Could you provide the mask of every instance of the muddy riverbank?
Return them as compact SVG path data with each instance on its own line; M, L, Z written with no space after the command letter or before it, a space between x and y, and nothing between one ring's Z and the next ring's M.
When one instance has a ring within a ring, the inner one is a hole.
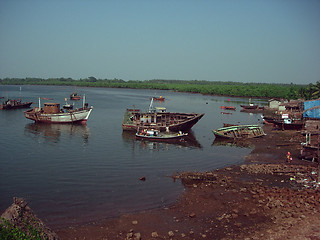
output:
M182 176L181 182L188 188L173 205L164 209L157 209L131 214L125 214L118 218L80 226L65 227L53 230L57 233L60 239L108 239L112 240L121 239L239 239L309 239L313 240L320 239L320 191L315 189L317 174L317 164L299 160L301 145L305 137L296 131L281 131L273 129L271 125L263 128L267 134L265 137L248 141L248 145L252 143L255 147L243 165L224 168L210 172L210 178L202 177L202 180L188 179ZM288 151L292 154L292 162L286 162L286 155Z

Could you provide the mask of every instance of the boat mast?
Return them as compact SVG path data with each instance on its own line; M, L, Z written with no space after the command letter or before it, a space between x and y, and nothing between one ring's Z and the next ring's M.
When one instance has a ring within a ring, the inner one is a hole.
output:
M153 102L153 97L152 97L149 107L149 112L153 111L152 110Z
M39 104L38 102L39 106L38 105L40 111L41 108L41 105L40 98L39 96Z
M85 93L83 96L83 110L85 107Z

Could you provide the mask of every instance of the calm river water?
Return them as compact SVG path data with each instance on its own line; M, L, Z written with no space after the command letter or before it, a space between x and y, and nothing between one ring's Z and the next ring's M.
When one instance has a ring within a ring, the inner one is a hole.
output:
M233 123L254 124L261 123L261 114L251 114L240 112L240 104L248 104L248 98L232 98L154 90L112 89L102 88L81 88L53 86L0 86L0 96L13 99L21 97L23 101L34 101L33 107L38 106L38 97L54 98L53 102L62 102L75 90L82 95L85 94L87 102L94 107L86 126L76 125L35 124L23 116L23 110L0 110L0 212L4 211L11 203L14 196L25 198L36 214L50 226L58 226L64 224L82 223L117 216L124 213L166 206L173 203L184 189L182 184L168 177L176 172L187 171L203 171L215 169L242 162L245 155L249 154L252 149L217 145L211 129L222 127L224 123ZM134 134L122 131L121 124L125 109L134 107L146 110L149 106L151 96L161 96L166 98L166 102L153 104L166 107L168 111L205 113L205 115L190 131L190 139L182 144L174 144L143 142L134 139ZM232 114L221 114L220 105L232 105L237 107L237 111L231 111ZM146 176L146 181L139 181L141 176ZM264 104L258 100L254 103Z

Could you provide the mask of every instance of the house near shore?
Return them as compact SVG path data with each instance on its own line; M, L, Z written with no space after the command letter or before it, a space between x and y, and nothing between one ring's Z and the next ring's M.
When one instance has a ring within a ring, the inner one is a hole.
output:
M304 109L304 102L301 100L290 100L290 101L285 103L281 103L279 107L283 106L285 109L285 111L290 112L302 112Z
M271 99L268 101L268 105L270 109L274 109L279 110L279 107L282 102L279 100L275 99Z

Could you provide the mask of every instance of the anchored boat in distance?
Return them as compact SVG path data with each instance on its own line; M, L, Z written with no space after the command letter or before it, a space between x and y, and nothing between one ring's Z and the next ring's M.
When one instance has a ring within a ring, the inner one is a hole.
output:
M26 108L30 108L30 107L33 102L22 102L21 99L17 100L13 99L9 99L4 102L0 104L0 109L8 110L11 109L17 109Z
M88 104L85 101L85 96L83 99L83 104L82 108L70 109L66 109L60 108L60 103L45 103L42 109L39 97L39 107L36 107L30 110L25 111L24 114L26 118L40 123L78 123L85 124L87 121L93 108L92 106L88 108Z

